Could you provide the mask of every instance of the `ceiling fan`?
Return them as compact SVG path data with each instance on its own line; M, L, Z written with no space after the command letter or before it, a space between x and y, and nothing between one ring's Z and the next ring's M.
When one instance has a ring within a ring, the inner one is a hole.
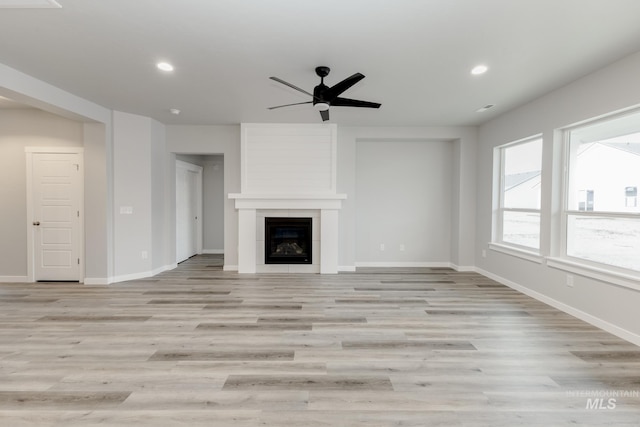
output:
M300 88L277 77L270 77L270 79L285 85L312 97L311 101L282 105L268 108L273 109L297 105L312 103L317 110L319 111L323 121L329 120L329 110L330 106L354 107L375 108L379 108L381 104L377 103L346 98L340 97L341 94L365 77L362 73L356 73L331 87L324 85L324 78L330 73L330 68L326 66L320 66L315 69L316 74L321 78L320 84L315 87L312 94Z

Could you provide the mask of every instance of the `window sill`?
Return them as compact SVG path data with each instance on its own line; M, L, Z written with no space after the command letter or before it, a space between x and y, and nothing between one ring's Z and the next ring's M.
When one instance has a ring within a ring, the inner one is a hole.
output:
M502 244L496 243L489 243L488 246L491 250L512 256L536 263L541 265L544 259L540 254L535 252L522 249Z
M602 268L595 267L578 262L569 260L563 258L547 257L547 266L569 272L589 278L640 291L640 277L636 275L623 273Z

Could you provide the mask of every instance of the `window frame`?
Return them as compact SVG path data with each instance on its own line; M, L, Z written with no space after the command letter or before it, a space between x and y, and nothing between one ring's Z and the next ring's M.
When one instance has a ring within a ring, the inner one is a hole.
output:
M550 257L548 261L549 266L565 269L580 274L584 274L601 279L610 275L623 279L622 283L614 279L613 282L627 287L639 289L636 285L629 286L627 280L631 279L635 282L638 281L637 276L640 272L636 270L574 256L568 254L570 235L569 219L571 216L581 218L616 218L640 220L640 212L620 212L616 211L580 210L579 203L575 209L570 209L572 185L571 178L571 168L576 156L572 153L571 140L571 133L580 129L604 123L627 116L638 115L640 120L640 110L635 110L608 115L598 119L587 121L562 129L562 141L563 145L562 154L562 165L563 169L561 189L560 229L559 244L560 252L557 257ZM603 140L608 139L603 136Z
M508 253L521 255L525 258L537 261L541 251L542 229L542 214L541 205L542 199L538 200L538 204L539 208L523 208L505 207L505 185L506 149L538 141L540 141L543 150L544 147L544 140L542 134L536 134L531 136L500 145L494 148L495 159L497 160L498 166L495 170L497 174L497 199L493 238L490 247L496 250ZM534 247L522 245L504 240L504 224L505 212L524 213L528 213L537 214L539 219L538 230L538 248ZM540 158L540 172L542 180L542 171L543 155L541 149Z

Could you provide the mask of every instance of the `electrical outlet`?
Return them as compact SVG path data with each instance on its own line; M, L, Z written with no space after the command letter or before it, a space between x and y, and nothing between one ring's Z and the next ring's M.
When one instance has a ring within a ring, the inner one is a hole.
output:
M570 274L567 274L566 277L566 285L569 287L573 287L574 285L574 276Z
M385 245L386 244L382 243L380 245L380 251L384 251L385 249Z
M486 250L484 248L482 251L482 257L485 258L486 258L487 254Z
M141 254L141 258L144 259L148 259L148 252L146 251L142 251Z
M405 246L404 244L400 244L399 249L401 251L405 251Z

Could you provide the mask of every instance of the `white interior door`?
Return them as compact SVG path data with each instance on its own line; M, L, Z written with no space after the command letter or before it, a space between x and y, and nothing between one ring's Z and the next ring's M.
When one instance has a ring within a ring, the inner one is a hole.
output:
M201 212L202 208L201 191L202 169L201 167L178 161L176 169L176 262L181 262L200 252L202 243L201 232Z
M81 243L81 206L82 188L81 155L76 153L33 153L31 157L31 179L32 217L30 223L33 246L33 272L35 281L79 281L81 277L80 253Z

